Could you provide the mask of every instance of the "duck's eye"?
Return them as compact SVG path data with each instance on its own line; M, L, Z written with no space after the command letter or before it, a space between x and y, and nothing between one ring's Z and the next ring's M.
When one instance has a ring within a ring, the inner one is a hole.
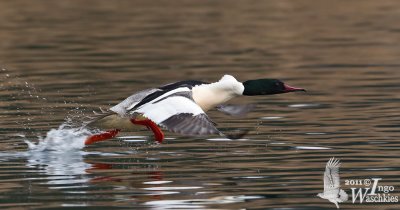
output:
M275 82L274 85L275 87L279 87L280 85L280 83L279 82Z

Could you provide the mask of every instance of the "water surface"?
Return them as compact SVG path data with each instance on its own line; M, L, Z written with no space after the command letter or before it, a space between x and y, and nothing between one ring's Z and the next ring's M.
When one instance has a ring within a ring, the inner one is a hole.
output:
M342 160L341 174L343 189L350 193L350 186L344 186L344 179L383 178L384 185L394 185L396 190L392 194L400 196L399 157L400 46L400 4L396 1L345 1L341 2L305 1L84 1L17 1L0 1L0 62L3 69L0 73L0 208L19 209L58 209L69 208L92 209L303 209L335 209L334 204L315 196L323 190L322 177L326 161L334 156ZM81 117L89 115L100 107L108 108L136 91L175 81L190 79L215 81L225 74L232 74L241 81L260 78L279 78L291 85L307 88L308 92L270 96L246 97L234 100L235 103L258 103L257 109L243 119L231 118L211 110L209 114L221 130L232 130L236 128L251 128L250 134L239 140L222 139L216 136L192 138L166 132L168 139L161 145L155 144L147 130L124 134L119 138L85 147L75 142L81 133L90 132L62 126L72 123L79 126ZM353 204L348 201L339 206L343 209L398 209L400 204ZM50 150L44 145L29 150L26 140L35 143L49 141L66 140L57 150Z

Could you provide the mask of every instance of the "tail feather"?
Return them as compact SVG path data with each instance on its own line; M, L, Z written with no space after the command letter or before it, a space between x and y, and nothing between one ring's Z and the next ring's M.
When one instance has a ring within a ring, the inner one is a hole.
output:
M126 117L122 116L115 112L111 110L108 110L100 109L100 112L95 112L94 110L94 115L90 116L92 117L87 117L87 120L84 121L84 126L94 128L111 130L115 129L119 129L124 132L137 131L139 127L135 127L131 122L129 117L127 115Z
M334 201L332 201L336 206L338 210L339 208L338 202Z

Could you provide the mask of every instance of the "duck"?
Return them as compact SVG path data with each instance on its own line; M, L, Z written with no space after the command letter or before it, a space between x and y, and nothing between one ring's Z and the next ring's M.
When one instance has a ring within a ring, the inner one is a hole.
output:
M87 145L113 138L121 131L132 131L133 125L144 126L153 132L154 138L158 143L162 143L165 136L161 128L165 129L171 132L188 136L198 136L217 135L235 138L233 135L230 136L219 131L216 125L206 113L208 111L215 108L222 113L232 116L243 116L256 106L252 104L236 105L224 104L234 98L241 96L251 96L270 95L287 93L299 91L305 91L305 89L290 86L278 79L257 79L240 82L234 77L230 75L225 75L216 82L211 83L197 80L186 80L168 84L155 88L146 89L135 93L116 105L106 110L101 109L101 112L96 112L85 124L85 126L108 130L104 132L90 136L85 141L85 145ZM235 137L242 136L245 133L240 133Z

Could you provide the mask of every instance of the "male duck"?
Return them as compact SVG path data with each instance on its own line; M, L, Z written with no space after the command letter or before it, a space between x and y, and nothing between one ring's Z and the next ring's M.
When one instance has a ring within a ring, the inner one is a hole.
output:
M99 134L88 137L85 143L87 145L95 142L104 140L115 137L121 129L127 131L132 129L132 124L142 125L152 130L157 141L161 143L164 138L164 134L158 126L165 128L170 131L185 135L205 135L216 134L223 135L215 126L216 124L204 113L215 107L219 110L227 114L240 116L249 111L253 105L221 105L235 97L242 95L250 96L259 95L268 95L292 92L297 91L306 91L301 88L291 87L276 79L263 79L249 80L242 83L238 81L231 75L225 75L217 82L211 83L192 80L182 81L165 85L160 87L143 90L132 95L110 109L99 114L90 121L87 125L102 128L111 128L112 130Z

